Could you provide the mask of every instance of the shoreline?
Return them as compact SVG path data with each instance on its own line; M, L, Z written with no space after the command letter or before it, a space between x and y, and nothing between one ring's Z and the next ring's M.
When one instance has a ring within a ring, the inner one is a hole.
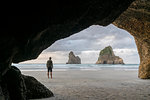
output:
M53 79L49 79L48 80L46 71L22 71L22 73L26 75L30 75L34 77L38 80L48 88L54 93L55 97L50 98L36 99L33 100L140 100L144 99L145 100L149 100L150 96L150 80L143 80L138 78L138 71L136 70L129 70L131 71L125 70L127 71L121 70L104 69L102 70L83 70L85 71L77 70L55 71L53 71Z
M102 67L104 68L54 68L53 71L94 71L107 70L115 70L128 71L138 71L138 68L131 69L127 68L115 68L109 67L111 68L106 68ZM44 69L19 69L23 72L28 71L32 71L30 72L34 71L32 72L36 71L40 71L44 72L48 70L46 68Z

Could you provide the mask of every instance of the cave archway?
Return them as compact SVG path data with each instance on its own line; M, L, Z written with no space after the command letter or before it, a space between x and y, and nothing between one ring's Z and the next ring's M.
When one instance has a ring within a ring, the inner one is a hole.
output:
M104 61L103 64L107 64L107 61Z
M150 9L150 0L117 0L113 1L103 0L96 0L92 3L91 0L84 1L84 0L77 1L73 0L70 2L56 1L51 2L49 6L42 5L44 6L39 9L39 6L35 6L33 10L33 5L27 6L28 5L16 7L18 9L14 9L15 5L7 7L12 11L14 15L8 16L3 16L2 21L3 19L1 30L3 34L0 38L0 46L1 44L0 54L2 58L0 60L0 82L9 69L11 69L11 64L21 62L23 61L37 58L41 52L52 44L57 40L62 38L67 37L84 29L94 24L101 25L105 26L113 22L113 24L117 26L126 30L134 36L137 46L140 57L139 78L147 79L150 78L150 33L149 29L150 25L149 21L150 19L149 15ZM17 15L20 10L22 11L23 15ZM124 12L117 20L116 18L123 12ZM46 14L50 11L50 15ZM127 12L125 10L128 8ZM28 7L28 9L25 8ZM4 15L6 14L1 14Z
M5 54L7 55L5 60L7 60L7 58L11 59L13 58L12 62L16 63L19 62L23 61L37 58L40 53L45 49L52 44L57 40L71 35L72 34L76 33L94 24L103 25L108 25L108 21L109 23L113 22L113 24L128 31L130 34L134 36L137 46L140 57L139 77L142 78L148 78L150 77L150 73L149 69L150 65L149 56L150 58L149 52L150 48L149 45L150 41L149 28L149 21L148 23L149 17L149 9L147 6L150 2L146 0L137 0L130 5L130 6L120 17L115 20L114 16L110 15L113 14L117 14L116 15L120 14L121 10L125 10L125 6L118 6L122 8L120 8L120 12L116 12L116 8L119 9L117 5L114 9L115 13L112 10L112 13L108 13L108 17L104 20L100 21L100 19L104 19L97 16L102 16L101 10L94 5L94 9L92 6L87 13L83 14L86 14L79 19L77 18L82 14L80 13L76 14L79 16L74 16L75 18L74 19L70 19L66 18L67 19L66 24L59 24L47 23L42 25L41 22L44 23L44 21L49 20L51 19L49 18L44 16L35 18L30 16L25 18L28 20L24 21L23 20L24 26L19 27L15 28L17 25L21 24L20 22L21 16L20 18L15 16L9 19L13 19L12 18L17 22L14 22L10 21L13 23L17 23L16 26L12 27L14 32L16 32L14 36L16 35L15 40L20 42L16 45L13 41L14 39L10 40L7 44L8 44L8 48L14 48L5 52L7 52L11 53L9 54ZM25 26L29 23L34 26L35 26L35 28L33 27L32 31L29 30L32 28ZM17 35L17 32L21 32L22 30L26 30L24 33L27 35L21 35L18 33ZM67 7L66 9L67 13L70 13L70 15L74 14L69 9L69 12ZM97 5L100 4L101 6L101 1L100 1L92 3ZM125 5L131 4L129 3L133 0L129 0L130 2L127 1L123 4L128 3ZM47 28L45 27L49 24L53 24ZM7 64L10 65L11 61L8 61ZM98 10L96 13L92 13L97 9ZM121 2L117 2L115 3L120 3L120 5L122 4ZM60 21L64 22L64 18ZM87 7L87 5L86 5L82 7ZM106 9L110 8L108 7L106 6ZM86 9L83 9L83 13L85 10ZM40 24L35 24L35 22ZM40 30L36 30L38 29L38 26ZM41 30L45 30L43 31L41 33ZM23 38L25 39L19 39L21 38L19 37ZM80 2L78 3L82 3L84 2ZM73 3L74 6L72 6L76 8ZM26 33L28 30L28 34ZM40 32L40 34L36 33ZM6 38L2 38L2 40L4 39ZM113 17L113 19L110 18ZM92 20L90 19L93 18ZM40 20L43 19L45 20ZM22 45L21 47L19 46Z
M140 58L139 74L139 78L146 79L150 78L150 46L150 32L148 26L149 28L150 24L148 20L150 20L149 13L150 11L149 6L147 9L146 6L149 5L150 1L144 0L137 0L133 2L128 9L117 18L113 23L115 25L123 29L127 30L130 34L134 36L136 43L138 51ZM139 8L142 6L143 6L143 8ZM125 19L127 20L124 20Z
M63 39L57 41L49 47L42 52L37 59L29 61L23 62L26 63L46 63L46 62L50 55L55 63L56 64L64 64L66 63L68 59L68 55L70 51L73 51L76 55L80 57L81 59L82 64L95 64L99 57L98 57L101 50L110 45L113 49L116 55L122 58L125 64L139 64L139 58L135 41L132 35L131 35L126 31L117 27L112 24L109 25L105 27L97 25L93 25L88 28L81 31L75 34Z
M113 60L113 64L116 64L114 62Z

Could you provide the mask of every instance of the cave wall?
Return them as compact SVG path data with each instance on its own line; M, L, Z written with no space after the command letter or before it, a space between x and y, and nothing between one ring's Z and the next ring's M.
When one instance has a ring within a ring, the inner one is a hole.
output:
M150 0L137 0L133 2L135 0L82 0L78 1L74 0L69 1L63 0L51 0L49 3L45 2L40 2L40 4L22 3L16 5L12 4L10 5L6 5L5 8L9 7L3 11L8 13L8 15L1 12L2 17L1 20L2 27L0 27L1 31L0 42L0 57L1 55L0 62L0 98L3 98L3 92L1 91L2 79L5 75L7 71L11 69L11 64L33 59L36 59L41 52L45 49L51 45L57 40L67 37L80 31L92 25L101 25L105 26L113 22L113 24L119 27L128 31L134 36L137 46L140 57L139 78L150 78L150 28ZM132 4L129 8L129 6L132 2Z
M69 1L55 0L51 0L49 3L45 2L40 2L40 4L36 4L34 5L29 3L14 5L6 5L7 8L9 6L10 9L4 9L8 13L10 13L6 16L2 16L2 27L0 27L1 31L0 42L0 47L1 45L0 52L1 57L0 60L0 73L1 71L3 76L4 75L10 67L11 63L16 63L20 62L37 58L40 53L45 49L54 43L56 40L67 37L88 27L94 24L103 25L107 25L113 22L123 11L127 9L127 8L133 0L112 0L114 1L106 0L82 0L78 1L74 0Z
M115 25L121 28L127 30L132 36L133 34L137 47L140 58L139 74L139 78L141 78L145 79L150 78L150 0L137 0L133 2L126 11L121 14L113 23Z

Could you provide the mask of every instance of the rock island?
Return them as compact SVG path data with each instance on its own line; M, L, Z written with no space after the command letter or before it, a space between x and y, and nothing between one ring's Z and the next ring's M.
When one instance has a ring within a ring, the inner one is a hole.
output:
M97 64L124 64L123 59L118 56L115 56L115 55L111 46L107 46L109 47L106 47L102 50L100 51L98 59L96 63Z

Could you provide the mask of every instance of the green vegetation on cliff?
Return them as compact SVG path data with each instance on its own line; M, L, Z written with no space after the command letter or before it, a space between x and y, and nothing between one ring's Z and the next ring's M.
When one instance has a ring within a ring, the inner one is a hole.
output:
M102 51L101 49L100 56L106 55L109 55L114 56L114 53L111 46L107 46L109 47L105 47Z
M123 59L118 56L115 56L115 55L111 46L107 46L109 47L106 47L102 50L101 50L97 61L96 64L124 64Z

